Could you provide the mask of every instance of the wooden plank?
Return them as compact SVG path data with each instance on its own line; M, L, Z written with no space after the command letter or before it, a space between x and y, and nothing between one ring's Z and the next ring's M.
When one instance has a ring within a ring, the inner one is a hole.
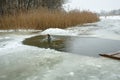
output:
M101 56L113 59L120 60L120 53L116 53L112 54L98 54Z

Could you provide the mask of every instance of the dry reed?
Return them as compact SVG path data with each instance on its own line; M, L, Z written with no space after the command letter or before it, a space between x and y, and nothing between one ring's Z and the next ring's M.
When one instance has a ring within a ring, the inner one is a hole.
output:
M55 10L53 11L51 11L47 9L42 9L38 10L32 10L28 12L20 12L19 14L2 16L0 18L0 29L8 29L6 30L11 29L38 29L43 30L49 28L66 28L71 26L75 26L80 24L89 23L95 22L99 20L99 17L94 13L87 11L81 11L81 12L76 10L68 12Z

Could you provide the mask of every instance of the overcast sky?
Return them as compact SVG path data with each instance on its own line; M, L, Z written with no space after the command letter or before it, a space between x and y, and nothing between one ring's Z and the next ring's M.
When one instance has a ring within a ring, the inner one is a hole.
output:
M109 11L115 9L120 9L120 0L68 0L68 3L65 5L66 9L76 9L76 8L81 10L85 9L83 10L87 10L99 12L103 10Z

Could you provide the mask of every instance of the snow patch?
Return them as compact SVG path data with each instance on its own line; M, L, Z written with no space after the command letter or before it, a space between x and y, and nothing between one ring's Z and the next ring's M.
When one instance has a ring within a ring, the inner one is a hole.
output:
M62 29L56 28L48 28L50 29L46 29L46 30L40 33L43 35L49 34L52 35L66 35L67 36L68 35L73 36L77 35L77 34L70 32L72 31Z
M76 74L74 72L70 72L69 74L70 76L74 76Z

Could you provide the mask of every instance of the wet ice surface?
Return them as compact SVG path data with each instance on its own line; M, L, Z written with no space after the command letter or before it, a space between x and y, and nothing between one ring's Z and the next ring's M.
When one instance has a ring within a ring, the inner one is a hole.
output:
M23 39L28 37L37 35L38 34L30 35L32 34L20 35L16 34L8 35L2 35L2 37L0 33L0 46L1 44L0 51L0 80L120 80L120 62L116 60L112 60L107 58L98 57L100 58L89 57L85 56L75 55L69 53L59 52L54 50L48 49L40 48L29 46L24 45L20 42L24 40ZM101 27L102 29L99 28L99 29L95 26L91 27L89 31L88 25L85 29L85 30L77 27L77 30L74 29L73 30L71 29L72 32L79 30L81 33L80 34L82 34L86 33L87 36L94 36L108 38L116 40L120 40L119 36L119 32L114 34L118 36L114 36L112 35L111 34L115 32L120 30L119 25L120 22L116 20L114 20L109 21L114 23L110 23L111 24L115 25L110 28L113 28L114 29L112 33L106 25L109 27L109 23L105 23L104 22L96 23L98 27L100 27L99 25L103 23L103 26ZM98 34L101 30L105 30L102 32L106 32L105 35L104 36L101 32L102 35ZM109 33L110 33L111 36L108 36L107 31L106 33L107 29ZM76 34L79 34L79 33L80 32L76 32ZM116 26L115 26L116 24L118 25ZM96 31L98 30L98 33ZM83 30L84 33L82 33ZM106 21L109 22L108 20ZM105 29L104 27L105 25Z
M79 26L72 28L68 28L69 31L70 29L70 31L79 35L87 36L85 35L96 37L106 38L109 39L120 40L120 16L117 16L117 18L111 17L109 19L109 17L105 19L105 18L102 17L101 21L96 23L88 24L82 25L84 26Z
M32 47L27 47L23 46L19 47L16 48L20 48L18 49L20 50L16 49L16 54L13 49L9 50L9 54L2 56L1 55L0 62L0 80L37 80L33 78L38 77L40 77L37 79L42 79L42 78L47 72L53 68L53 66L61 62L62 61L62 57L60 55L54 54L56 53L55 51L45 50L40 50L36 48L36 49L34 48L31 50ZM22 47L24 48L21 48ZM49 54L50 53L52 54Z
M112 39L116 39L120 40L120 15L118 20L116 19L111 19L113 20L109 19L106 19L108 20L104 19L100 22L96 23L98 24L98 27L102 27L97 30L92 32L94 33L100 37L102 37ZM106 25L106 23L107 23L107 24Z
M0 56L0 80L119 80L120 78L120 65L119 61L112 60L104 58L96 58L81 56L70 54L59 52L53 50L45 49L41 49L33 47L25 46L24 46L17 47L16 52L13 49L9 50L9 54L2 56Z

